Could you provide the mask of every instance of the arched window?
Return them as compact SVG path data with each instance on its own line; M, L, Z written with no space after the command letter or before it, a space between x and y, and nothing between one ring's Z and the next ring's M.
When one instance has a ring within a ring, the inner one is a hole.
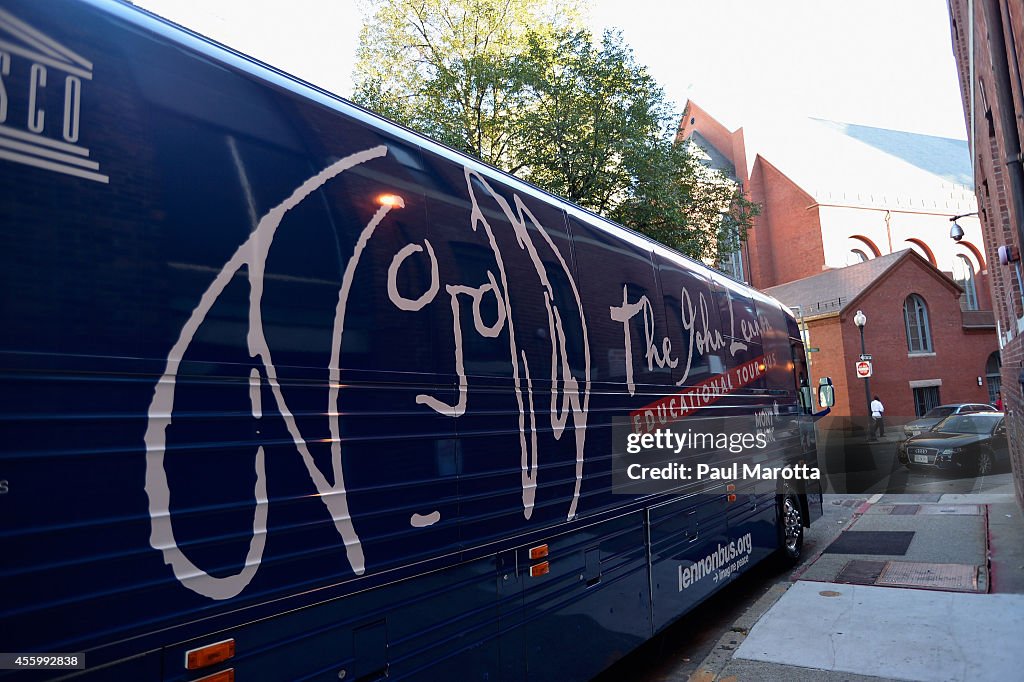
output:
M954 257L953 270L953 277L957 284L964 289L964 295L962 301L962 309L967 310L978 310L979 306L975 280L974 266L970 259L964 254L958 254Z
M1000 393L1001 387L1001 357L999 351L994 351L989 357L985 368L988 391L989 401L991 404L995 404L996 400Z
M916 294L912 294L906 298L903 311L905 320L908 348L909 352L932 352L932 344L927 309L924 299Z

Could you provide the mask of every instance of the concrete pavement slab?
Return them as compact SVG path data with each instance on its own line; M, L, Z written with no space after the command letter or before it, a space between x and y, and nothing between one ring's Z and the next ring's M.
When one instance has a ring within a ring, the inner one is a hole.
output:
M934 503L940 501L943 495L939 493L890 493L884 495L875 502L886 504Z
M979 515L983 513L982 505L978 504L927 504L923 505L913 505L919 507L916 513L921 514L944 515Z
M1011 492L1005 493L948 493L941 495L939 502L943 504L958 503L981 504L995 504L1006 503L1015 504L1015 498L1011 487Z
M985 519L984 515L939 515L935 514L901 515L883 515L863 514L848 529L856 531L914 531L914 536L905 554L895 558L905 561L986 564L986 540Z
M734 658L874 677L931 682L1017 679L1024 668L1024 647L1014 645L1024 628L1024 595L986 595L850 585L802 580L792 586L753 627L736 652Z
M827 671L741 659L732 659L716 677L708 678L708 682L713 679L723 682L889 682L897 678L859 675L838 671ZM698 678L694 677L688 682L703 682Z
M988 510L991 580L990 591L994 593L1007 593L1024 594L1024 516L1012 497L1008 502L989 505Z

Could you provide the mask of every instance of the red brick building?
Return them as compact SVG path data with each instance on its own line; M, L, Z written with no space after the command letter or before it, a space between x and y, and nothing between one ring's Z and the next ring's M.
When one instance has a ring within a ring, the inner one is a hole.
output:
M1024 88L1021 75L1024 70L1024 5L1018 0L949 0L953 49L959 73L986 256L991 264L990 288L997 320L1002 360L1003 395L1007 417L1012 462L1018 503L1024 506L1024 402L1021 391L1024 380L1024 296L1020 255L1024 244L1024 173L1021 142L1024 138Z
M798 311L808 326L808 345L821 349L810 357L813 377L831 376L837 387L837 415L865 415L867 408L862 380L855 377L854 364L860 354L860 336L852 316L861 308L867 316L866 343L876 366L870 388L886 402L888 415L912 417L942 402L993 402L1000 390L999 359L988 270L990 261L977 217L969 152L964 141L813 119L761 119L740 127L727 126L691 100L687 106L679 134L704 154L707 163L729 174L762 209L739 255L721 265L730 274L770 293ZM949 238L951 220L956 217L965 234L958 243Z
M863 379L856 378L853 368L861 353L860 331L852 319L859 309L868 318L864 330L866 352L872 355L873 375L870 380L871 392L881 398L891 421L912 417L924 411L928 405L955 402L990 402L985 368L991 356L994 339L990 326L973 324L969 313L960 309L961 288L947 275L937 270L914 251L908 249L766 289L766 293L803 310L809 338L820 351L811 355L814 377L832 376L836 395L835 414L862 416L868 413ZM903 321L906 306L914 328L909 335L905 324L893 324L893 320ZM918 301L924 305L924 315L916 315Z

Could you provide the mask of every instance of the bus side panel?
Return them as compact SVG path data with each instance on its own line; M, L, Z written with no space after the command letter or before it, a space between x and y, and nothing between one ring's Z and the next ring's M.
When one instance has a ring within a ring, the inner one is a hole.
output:
M712 293L710 281L682 259L671 259L658 253L655 258L663 293L663 302L668 326L666 334L670 339L682 341L679 347L674 347L674 357L679 361L672 370L671 385L676 386L692 386L724 371L728 348L724 345L718 345L708 333L722 329L718 307Z
M239 627L167 648L164 655L165 681L195 679L184 668L185 654L189 650L229 638L236 640L236 657L204 672L211 673L231 666L239 680L278 680L301 679L335 682L344 675L344 679L400 679L421 680L486 679L498 669L498 624L496 600L496 563L492 556Z
M0 627L11 650L88 651L95 666L231 624L310 603L313 589L360 590L353 582L396 567L410 575L413 561L442 557L451 565L460 551L455 420L422 403L421 395L452 406L458 395L450 364L451 310L444 299L433 305L449 317L415 309L432 284L421 162L416 147L251 74L193 52L199 42L147 19L149 31L125 19L144 21L132 8L112 5L110 14L80 3L4 2L6 10L92 62L91 78L83 80L79 145L92 155L106 181L0 159L3 246L0 420L4 428L3 477L11 482L0 523L6 558L0 576L5 597ZM54 66L44 136L62 137L57 101L65 85ZM30 58L18 58L5 82L12 91L30 83ZM16 97L10 104L22 120L27 102Z
M661 348L657 341L668 333L660 291L650 252L643 244L616 238L570 211L568 219L579 274L578 281L586 317L591 363L591 388L587 421L587 449L584 467L585 477L579 506L583 513L591 514L627 503L630 498L612 491L613 448L626 446L624 442L615 442L612 426L626 427L632 411L651 403L672 392L671 367L654 359L648 364L648 336Z
M527 672L529 680L559 682L565 680L588 679L639 645L651 635L650 601L643 512L636 511L602 523L581 527L547 539L548 555L541 560L530 560L528 546L519 549L519 564L522 568L524 589L524 608L521 625L525 633ZM547 563L548 573L531 574L541 562Z
M586 407L588 399L586 321L582 316L571 246L563 212L497 181L428 153L426 158L428 206L434 246L444 287L451 293L438 308L438 330L449 338L444 362L462 373L457 377L463 409L454 419L459 437L461 538L467 548L494 542L528 529L565 522L577 513L583 476L593 473L584 458L587 441Z
M647 520L649 533L651 582L654 602L654 629L659 631L711 595L720 586L716 571L692 569L688 578L685 572L705 561L716 553L719 547L728 545L731 536L726 524L725 514L727 505L725 495L701 494L662 503L647 509Z
M0 426L4 429L0 539L4 544L0 629L10 650L88 651L89 679L155 679L156 650L170 679L193 679L181 667L185 650L236 637L238 679L348 679L571 678L595 673L725 583L730 576L711 570L767 546L763 505L727 524L727 497L717 493L643 511L642 501L611 491L612 422L680 388L762 355L749 295L706 274L661 285L649 243L495 179L467 160L449 159L357 111L121 5L3 0L4 8L63 46L83 79L65 81L51 62L47 126L32 132L83 158L56 172L51 162L0 160L1 238ZM704 332L727 328L725 345L688 357L693 337L671 348L662 339L681 337L686 281ZM28 109L35 65L20 51L5 78L12 121L35 121ZM736 416L772 404L771 382L762 377L706 410ZM548 557L533 558L520 535L553 528ZM81 91L81 118L72 131L59 117L79 110L60 99ZM648 578L655 579L654 623Z

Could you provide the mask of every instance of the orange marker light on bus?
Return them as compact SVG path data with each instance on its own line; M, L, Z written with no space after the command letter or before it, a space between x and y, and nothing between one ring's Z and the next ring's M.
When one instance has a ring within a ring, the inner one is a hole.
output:
M732 503L736 501L737 497L735 494L729 494L727 497L727 502Z
M531 577L539 577L548 574L550 569L549 562L546 561L532 566L531 565L530 572Z
M529 551L529 556L531 560L535 560L543 558L548 556L548 544L544 544L531 548Z
M736 485L731 483L726 485L726 491L728 492L734 492L736 489Z
M186 652L186 669L193 670L204 668L223 662L232 658L235 654L235 641L232 639L222 641L190 650Z
M377 201L378 204L391 208L404 208L405 204L402 197L394 194L385 193L378 196Z

